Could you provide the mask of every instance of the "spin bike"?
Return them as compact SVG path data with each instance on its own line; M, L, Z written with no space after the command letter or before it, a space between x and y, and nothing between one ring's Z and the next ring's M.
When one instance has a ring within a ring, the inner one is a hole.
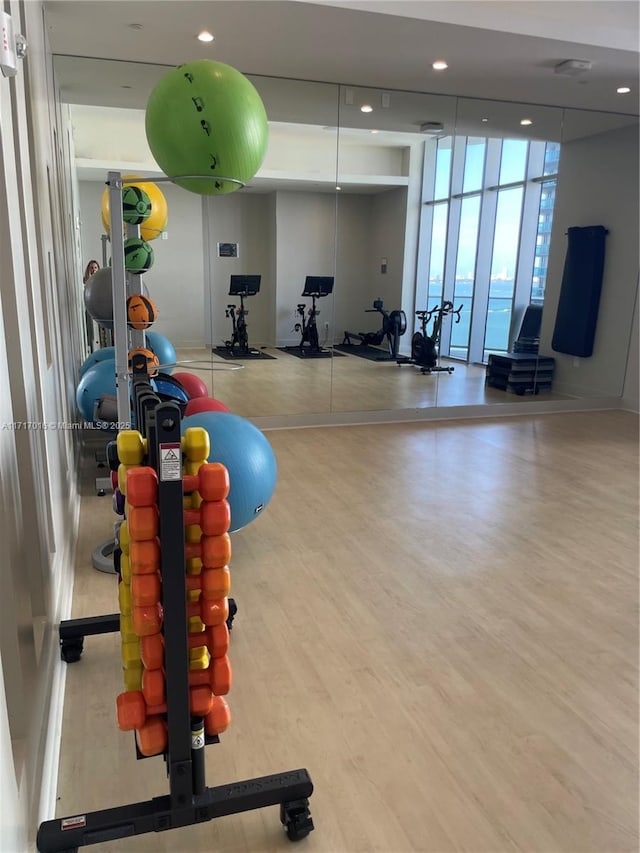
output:
M376 299L373 303L373 309L365 309L365 313L380 313L383 318L382 327L376 332L353 332L345 331L342 346L353 346L352 338L360 342L360 346L380 346L386 337L388 354L382 354L375 360L382 361L397 360L400 341L400 337L406 332L407 325L405 312L401 310L394 310L390 312L384 309L383 299Z
M396 359L397 365L412 364L420 367L422 375L427 375L437 372L445 372L450 374L456 369L452 366L442 366L438 364L440 339L443 319L448 316L455 317L455 324L460 322L463 305L456 309L451 301L443 301L441 306L436 305L433 309L416 311L416 315L420 321L421 331L415 332L412 338L411 357L402 356ZM431 335L427 335L427 325L433 317L434 319Z
M334 278L327 276L306 276L305 285L301 295L312 298L312 306L307 309L307 303L299 303L296 307L296 314L300 318L296 323L294 329L302 335L299 344L293 347L287 347L287 349L297 349L301 354L320 355L328 354L329 350L324 350L320 347L317 325L317 318L321 311L316 305L316 300L329 295L333 289Z
M244 304L244 299L259 292L261 276L257 275L231 275L229 295L240 296L240 307L235 304L227 304L224 317L232 319L232 338L225 341L225 348L232 352L236 346L239 352L246 355L250 352L246 319L248 312Z

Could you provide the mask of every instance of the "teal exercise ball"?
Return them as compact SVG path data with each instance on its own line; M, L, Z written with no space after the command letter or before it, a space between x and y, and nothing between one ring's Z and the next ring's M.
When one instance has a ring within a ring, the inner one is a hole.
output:
M81 377L76 390L76 401L78 409L86 422L93 422L95 405L103 395L116 396L115 359L101 361L95 364Z
M106 360L115 360L115 349L112 345L108 347L104 347L96 350L86 358L79 370L79 376L82 377L87 371L100 362Z
M217 61L202 59L187 63L173 69L160 79L152 91L146 107L145 122L146 137L153 156L164 173L186 190L203 195L229 194L241 186L223 178L231 178L246 184L258 171L266 153L268 138L268 122L263 102L253 84L235 68ZM184 175L199 176L191 179L180 179Z
M177 358L175 349L170 340L163 335L157 332L145 331L146 347L151 350L158 359L163 373L171 373L176 363Z
M228 499L231 511L230 532L238 531L253 521L264 511L274 492L277 479L277 465L274 452L265 435L248 420L232 413L217 411L207 411L185 417L182 422L183 433L188 427L202 427L207 431L210 441L209 462L221 462L229 471L230 489Z

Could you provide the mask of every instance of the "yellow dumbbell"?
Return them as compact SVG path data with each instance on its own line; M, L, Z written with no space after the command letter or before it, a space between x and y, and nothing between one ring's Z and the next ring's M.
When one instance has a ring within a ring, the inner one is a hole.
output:
M210 664L211 658L209 651L206 645L190 648L189 651L189 670L204 670L208 668Z
M186 456L189 463L201 463L207 460L210 450L210 442L208 433L203 427L191 427L186 429L181 441L182 450ZM197 473L197 471L190 471L187 473Z
M122 430L117 437L117 448L119 463L129 466L141 465L146 454L148 445L146 439L136 430Z
M131 607L131 593L130 586L122 581L118 586L118 594L120 613L126 615L131 615L132 612Z
M123 679L126 691L140 691L142 688L142 679L143 667L141 661L139 666L126 669L123 669Z
M135 641L123 642L121 651L122 657L122 661L124 669L132 669L141 666L140 647L139 639L136 637Z

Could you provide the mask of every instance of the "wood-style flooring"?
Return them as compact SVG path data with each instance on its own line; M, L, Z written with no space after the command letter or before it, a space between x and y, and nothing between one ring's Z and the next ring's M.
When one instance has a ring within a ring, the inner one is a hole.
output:
M228 698L234 721L219 745L206 748L209 786L306 766L315 784L311 807L316 829L297 849L315 853L454 853L613 853L638 849L638 417L622 412L591 412L497 419L271 431L267 434L278 460L279 481L271 504L253 524L233 535L232 590L240 608L232 634L233 688ZM148 799L168 792L162 758L136 761L132 736L117 730L114 701L121 690L119 635L87 638L82 661L68 666L57 809L61 816ZM273 807L179 830L94 845L91 850L146 853L272 853L291 850ZM114 518L109 497L95 497L91 485L95 467L87 463L72 615L96 615L117 610L116 580L90 569L91 550L110 535Z

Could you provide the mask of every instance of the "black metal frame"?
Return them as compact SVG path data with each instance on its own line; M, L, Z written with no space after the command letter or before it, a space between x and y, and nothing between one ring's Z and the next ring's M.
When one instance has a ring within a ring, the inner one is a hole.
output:
M170 794L146 801L47 821L39 826L36 845L39 853L70 853L83 846L153 832L158 832L208 821L218 817L275 805L280 805L280 819L291 841L301 840L314 828L308 805L314 787L306 768L209 788L205 786L204 744L217 742L218 737L204 738L203 718L191 718L189 708L187 594L183 568L185 563L182 479L163 481L158 465L160 444L181 443L180 408L173 402L159 403L147 380L145 364L145 378L133 376L135 422L148 440L148 461L159 473L159 504L163 593L168 742L165 756ZM68 660L63 650L77 653L76 661L80 656L84 636L119 630L119 614L66 621L60 624L60 637L63 659Z

